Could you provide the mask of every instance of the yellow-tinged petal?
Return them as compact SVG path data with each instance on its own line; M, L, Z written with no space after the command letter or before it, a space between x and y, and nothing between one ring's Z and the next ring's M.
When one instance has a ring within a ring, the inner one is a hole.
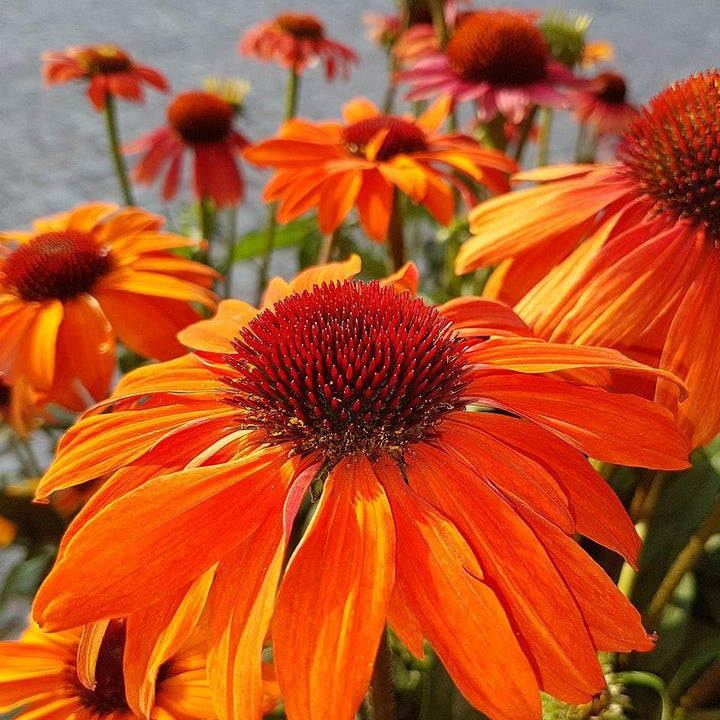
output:
M343 106L342 113L343 119L345 123L350 124L373 117L378 116L380 113L376 105L369 100L364 98L356 98Z
M416 123L426 134L433 134L439 129L451 110L452 104L452 95L446 94L441 96L429 107L424 111L416 121Z
M246 325L257 313L257 309L245 302L233 298L221 301L214 316L209 319L196 322L178 333L178 340L191 349L218 354L233 353L231 342L237 335L240 329Z

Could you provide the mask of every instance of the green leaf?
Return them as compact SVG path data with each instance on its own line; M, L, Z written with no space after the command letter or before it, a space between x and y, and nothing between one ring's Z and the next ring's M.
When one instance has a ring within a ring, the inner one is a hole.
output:
M44 548L36 554L31 556L14 566L7 576L0 595L0 602L5 602L11 597L19 596L26 597L32 597L36 591L53 561L55 554L54 548Z
M314 234L319 235L316 220L313 216L296 220L285 225L277 225L275 232L273 248L280 249L300 246L305 243L308 237ZM233 256L233 262L246 261L264 254L267 243L267 232L263 230L254 230L241 237L237 242Z
M720 475L703 450L698 450L692 455L693 466L685 471L668 475L658 498L653 517L639 561L640 569L632 599L634 604L642 611L646 608L671 564L692 534L710 512L720 488Z

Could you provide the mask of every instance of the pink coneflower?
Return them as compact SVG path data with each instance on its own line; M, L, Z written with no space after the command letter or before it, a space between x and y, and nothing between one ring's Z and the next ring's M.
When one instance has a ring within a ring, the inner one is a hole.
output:
M169 106L167 114L168 124L124 146L125 154L145 153L132 172L136 182L150 184L167 168L162 193L163 199L168 200L176 195L181 175L182 159L185 149L193 153L192 186L198 199L211 198L218 208L239 203L244 196L244 182L237 163L237 155L249 142L233 128L233 106L225 100L211 93L199 90L193 90L179 94Z
M272 19L260 23L247 30L240 40L238 49L242 55L255 58L264 62L274 62L286 69L292 69L299 74L307 67L322 62L327 80L332 80L338 72L344 78L348 78L351 65L357 65L359 61L354 51L345 45L326 37L324 25L313 15L292 12L277 15Z
M410 100L426 99L448 92L456 102L477 100L478 116L482 122L491 121L499 112L513 123L521 122L532 105L558 106L566 103L566 96L557 89L557 85L575 85L579 81L570 71L551 59L547 44L540 31L525 14L507 10L478 12L463 20L448 43L444 53L435 53L418 62L413 68L398 74L398 80L412 84L412 88L406 97Z
M590 126L598 136L624 132L637 112L637 108L626 101L627 90L625 80L620 74L612 72L603 72L591 81L587 89L573 93L571 97L575 106L574 116L579 123Z

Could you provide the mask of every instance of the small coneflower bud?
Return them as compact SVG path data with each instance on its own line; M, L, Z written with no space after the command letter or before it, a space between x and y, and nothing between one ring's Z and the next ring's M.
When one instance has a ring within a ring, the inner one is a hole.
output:
M538 26L549 47L551 56L563 65L571 69L583 61L586 42L586 34L591 22L591 16L584 14L577 14L559 10L553 10L544 15L539 22Z

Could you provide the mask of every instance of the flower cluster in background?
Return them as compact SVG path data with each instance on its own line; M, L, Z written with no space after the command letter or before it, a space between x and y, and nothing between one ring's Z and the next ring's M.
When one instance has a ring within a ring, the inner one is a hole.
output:
M405 0L388 14L367 16L368 34L387 57L387 81L376 98L355 97L317 122L297 114L304 75L318 68L325 80L349 82L360 57L316 16L290 9L244 31L235 50L286 74L286 92L261 139L248 137L242 120L254 92L243 80L218 77L171 96L155 130L123 142L117 115L124 101L142 102L146 86L168 93L166 77L114 44L87 45L42 52L44 84L77 83L104 121L119 197L99 199L0 233L0 439L5 443L0 500L0 546L23 550L0 595L0 612L19 596L32 603L31 621L20 637L8 621L0 648L0 710L28 720L236 719L347 720L520 720L598 717L691 720L714 716L720 705L720 453L720 387L720 71L708 68L674 82L641 108L632 103L608 41L592 41L586 14L475 7L471 0ZM135 205L134 184L151 185L167 201L189 186L193 200L178 218L157 216ZM266 223L241 235L248 172L265 173ZM575 156L549 164L553 120L561 114L576 125ZM300 269L291 278L270 277L271 260L279 250L294 253ZM234 269L251 268L253 287L233 289Z

